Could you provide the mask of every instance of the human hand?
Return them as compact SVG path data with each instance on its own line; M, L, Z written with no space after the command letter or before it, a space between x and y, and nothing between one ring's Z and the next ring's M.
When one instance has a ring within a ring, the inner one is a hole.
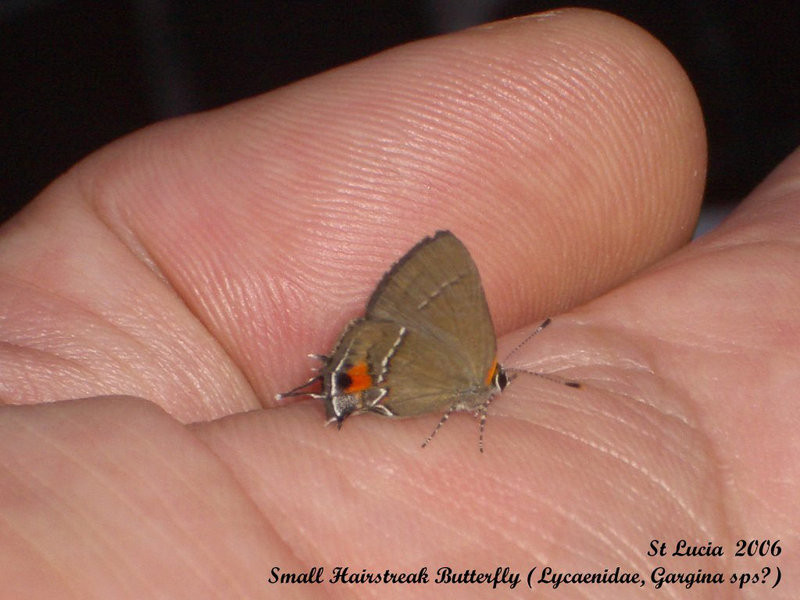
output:
M691 572L744 570L732 555L735 538L796 538L798 291L794 253L799 156L794 154L718 230L687 246L703 191L706 146L701 115L689 81L667 51L631 24L600 13L567 11L490 25L399 48L233 106L156 125L107 147L76 166L0 231L3 396L10 405L1 410L3 549L8 597L183 597L255 597L270 593L270 568L301 572L315 565L401 572L442 566L493 571L500 564L522 572L535 565L585 572L618 566L647 575L656 563ZM323 408L311 401L276 407L272 397L304 380L311 365L306 353L328 351L346 321L359 314L382 273L418 239L446 227L464 240L481 271L503 353L543 316L560 315L508 365L558 373L585 384L578 390L523 376L490 405L484 456L477 451L477 423L467 415L455 415L426 450L419 447L440 416L394 421L371 415L349 419L341 431L322 428ZM646 556L652 538L725 544L725 558L656 559ZM643 597L640 587L590 586L559 587L560 597ZM461 597L485 595L485 586L454 586ZM372 593L366 586L325 588L325 593ZM390 587L431 595L448 587ZM316 598L321 587L279 587ZM796 559L782 555L780 565L797 572ZM692 591L718 598L718 585Z

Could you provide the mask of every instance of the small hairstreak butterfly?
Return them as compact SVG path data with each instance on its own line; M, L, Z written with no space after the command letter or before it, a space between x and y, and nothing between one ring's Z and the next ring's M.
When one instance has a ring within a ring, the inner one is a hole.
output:
M323 362L317 375L302 385L276 398L307 395L324 400L328 423L336 422L339 428L349 415L371 412L390 417L410 417L432 412L446 411L422 447L427 445L453 411L469 411L480 417L480 449L482 453L486 412L492 398L506 387L510 379L496 357L496 337L478 270L465 246L450 231L440 231L419 242L384 275L368 302L365 316L349 322L329 356L314 355ZM548 324L548 319L534 333ZM310 391L314 385L321 391Z

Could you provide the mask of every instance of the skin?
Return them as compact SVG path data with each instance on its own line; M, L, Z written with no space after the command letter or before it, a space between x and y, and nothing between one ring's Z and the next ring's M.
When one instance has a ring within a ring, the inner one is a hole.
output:
M559 598L642 598L656 593L648 577L656 566L682 572L771 573L766 584L694 586L693 598L762 598L781 567L785 578L797 573L799 452L800 277L798 194L800 154L791 155L716 231L688 245L703 194L706 148L701 111L688 78L664 47L631 23L600 13L571 10L485 26L410 44L236 105L155 125L106 147L74 167L0 230L0 398L0 557L3 598L267 597L271 595L373 597L376 586L271 586L271 567L300 572L316 566L401 571L497 568L592 572L619 566L648 580L647 586L561 585ZM272 397L308 378L308 352L327 352L348 319L358 315L383 272L421 237L448 227L468 246L480 269L498 335L500 359L545 316L555 316L552 326L503 362L580 381L580 390L523 374L489 407L485 455L478 454L478 423L467 414L454 414L427 449L419 449L440 415L401 420L362 415L325 430L321 403L303 399L278 406ZM678 540L724 546L724 557L648 557L651 540L666 542L668 555ZM398 596L456 590L460 597L485 597L487 585L436 586L390 586ZM739 539L782 540L780 557L734 557ZM769 591L773 600L792 596L790 583ZM686 587L672 584L660 596L679 597ZM492 597L520 594L501 584Z

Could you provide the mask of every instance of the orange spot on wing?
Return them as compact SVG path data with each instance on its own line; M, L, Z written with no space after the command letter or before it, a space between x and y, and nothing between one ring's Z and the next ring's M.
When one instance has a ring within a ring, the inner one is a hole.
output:
M491 385L498 367L498 363L496 358L495 358L488 372L485 382L487 386Z
M357 363L347 371L347 373L351 379L351 384L346 388L346 393L355 393L372 387L373 383L371 375L369 373L367 363Z

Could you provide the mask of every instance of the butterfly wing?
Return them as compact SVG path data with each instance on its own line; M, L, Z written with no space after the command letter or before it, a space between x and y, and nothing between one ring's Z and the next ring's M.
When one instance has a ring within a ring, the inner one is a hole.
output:
M434 236L424 239L395 264L378 285L367 306L366 318L393 321L407 327L409 334L403 341L402 351L393 357L389 377L391 382L403 381L403 386L392 385L387 402L404 403L406 411L417 410L418 404L431 410L452 404L455 391L464 393L484 385L496 357L496 340L494 330L477 267L463 244L451 232L441 231Z
M406 328L391 321L356 319L350 323L341 336L334 350L321 370L322 394L317 397L324 398L327 420L341 422L351 414L372 411L391 416L390 412L381 406L381 400L385 398L388 392L385 382L391 360L405 337Z
M489 386L485 373L478 377L463 365L461 353L453 353L437 339L409 329L402 342L401 348L392 358L384 383L387 393L380 403L393 415L403 417L450 409L461 410L475 410L485 403L495 390Z
M326 373L338 371L346 373L355 368L360 372L362 377L368 377L370 380L364 380L364 385L379 386L384 382L389 363L404 339L406 328L394 322L383 320L356 319L349 324L341 336L324 369Z

